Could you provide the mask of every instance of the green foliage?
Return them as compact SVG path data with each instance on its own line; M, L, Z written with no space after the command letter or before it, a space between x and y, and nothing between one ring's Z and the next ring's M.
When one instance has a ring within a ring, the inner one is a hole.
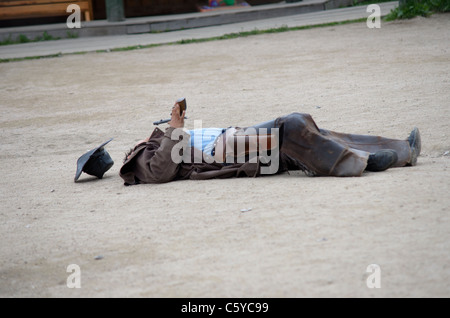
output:
M42 35L38 36L33 39L29 39L26 35L22 34L21 34L14 39L10 35L4 40L0 42L0 45L4 45L17 44L32 42L44 41L57 40L61 38L50 35L46 30Z
M434 13L439 12L450 12L450 0L406 0L400 2L399 6L390 12L386 17L386 21L391 21L397 19L409 19L418 16L422 16L427 17Z
M4 40L0 42L0 45L8 45L13 44L15 43L13 39L12 40L11 35L9 35L8 38L7 38Z
M26 35L20 34L17 40L18 43L25 43L30 42L30 40Z
M56 40L60 39L58 37L54 37L51 35L46 32L48 31L44 31L43 35L42 36L38 36L33 40L32 40L33 42L44 41ZM31 41L30 39L29 41Z
M67 31L67 38L71 39L72 38L78 38L78 33L74 32Z

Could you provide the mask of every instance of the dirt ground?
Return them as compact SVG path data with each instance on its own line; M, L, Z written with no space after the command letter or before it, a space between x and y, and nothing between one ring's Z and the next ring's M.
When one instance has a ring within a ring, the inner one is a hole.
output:
M382 22L381 29L369 29L362 23L194 44L166 46L126 52L86 54L0 64L1 151L0 238L0 297L450 297L450 219L449 214L450 124L450 15L442 14L400 22ZM417 166L391 169L381 173L366 173L360 178L308 177L299 172L256 178L175 182L166 184L125 187L118 174L124 153L137 141L148 136L154 128L152 121L167 117L174 100L184 95L188 101L187 128L193 128L193 120L202 120L202 127L254 124L296 111L310 113L319 127L342 132L381 135L404 140L415 125L421 130L423 147ZM115 139L105 147L116 163L101 180L82 173L78 183L73 182L78 157L110 138ZM70 264L79 265L81 288L67 288ZM376 279L367 269L371 263L380 266ZM381 282L381 288L369 288L367 282Z

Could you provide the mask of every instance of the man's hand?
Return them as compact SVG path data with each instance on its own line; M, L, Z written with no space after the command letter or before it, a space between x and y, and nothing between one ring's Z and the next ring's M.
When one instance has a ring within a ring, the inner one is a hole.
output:
M180 117L180 105L177 103L176 102L172 109L171 115L171 119L168 124L172 127L175 128L183 128L184 126L184 122L185 112L184 110Z

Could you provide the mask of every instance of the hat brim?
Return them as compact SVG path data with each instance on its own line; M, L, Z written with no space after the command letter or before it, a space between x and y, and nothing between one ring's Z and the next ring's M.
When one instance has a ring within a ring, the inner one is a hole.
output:
M87 152L80 157L79 158L77 161L77 168L74 180L75 183L79 178L81 174L84 167L90 158L95 152L103 147L111 141L114 139L112 138L107 141L103 143L99 146Z

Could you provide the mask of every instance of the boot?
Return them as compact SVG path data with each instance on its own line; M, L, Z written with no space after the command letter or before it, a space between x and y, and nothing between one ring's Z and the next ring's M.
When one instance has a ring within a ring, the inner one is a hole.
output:
M421 138L419 130L416 126L411 132L409 137L407 139L409 143L411 150L411 159L409 163L406 165L411 166L415 166L417 163L417 158L420 154L421 150Z
M380 150L373 154L370 154L368 159L366 169L364 170L375 172L383 171L386 170L391 167L397 162L398 158L396 151L389 149L382 149L384 150Z

